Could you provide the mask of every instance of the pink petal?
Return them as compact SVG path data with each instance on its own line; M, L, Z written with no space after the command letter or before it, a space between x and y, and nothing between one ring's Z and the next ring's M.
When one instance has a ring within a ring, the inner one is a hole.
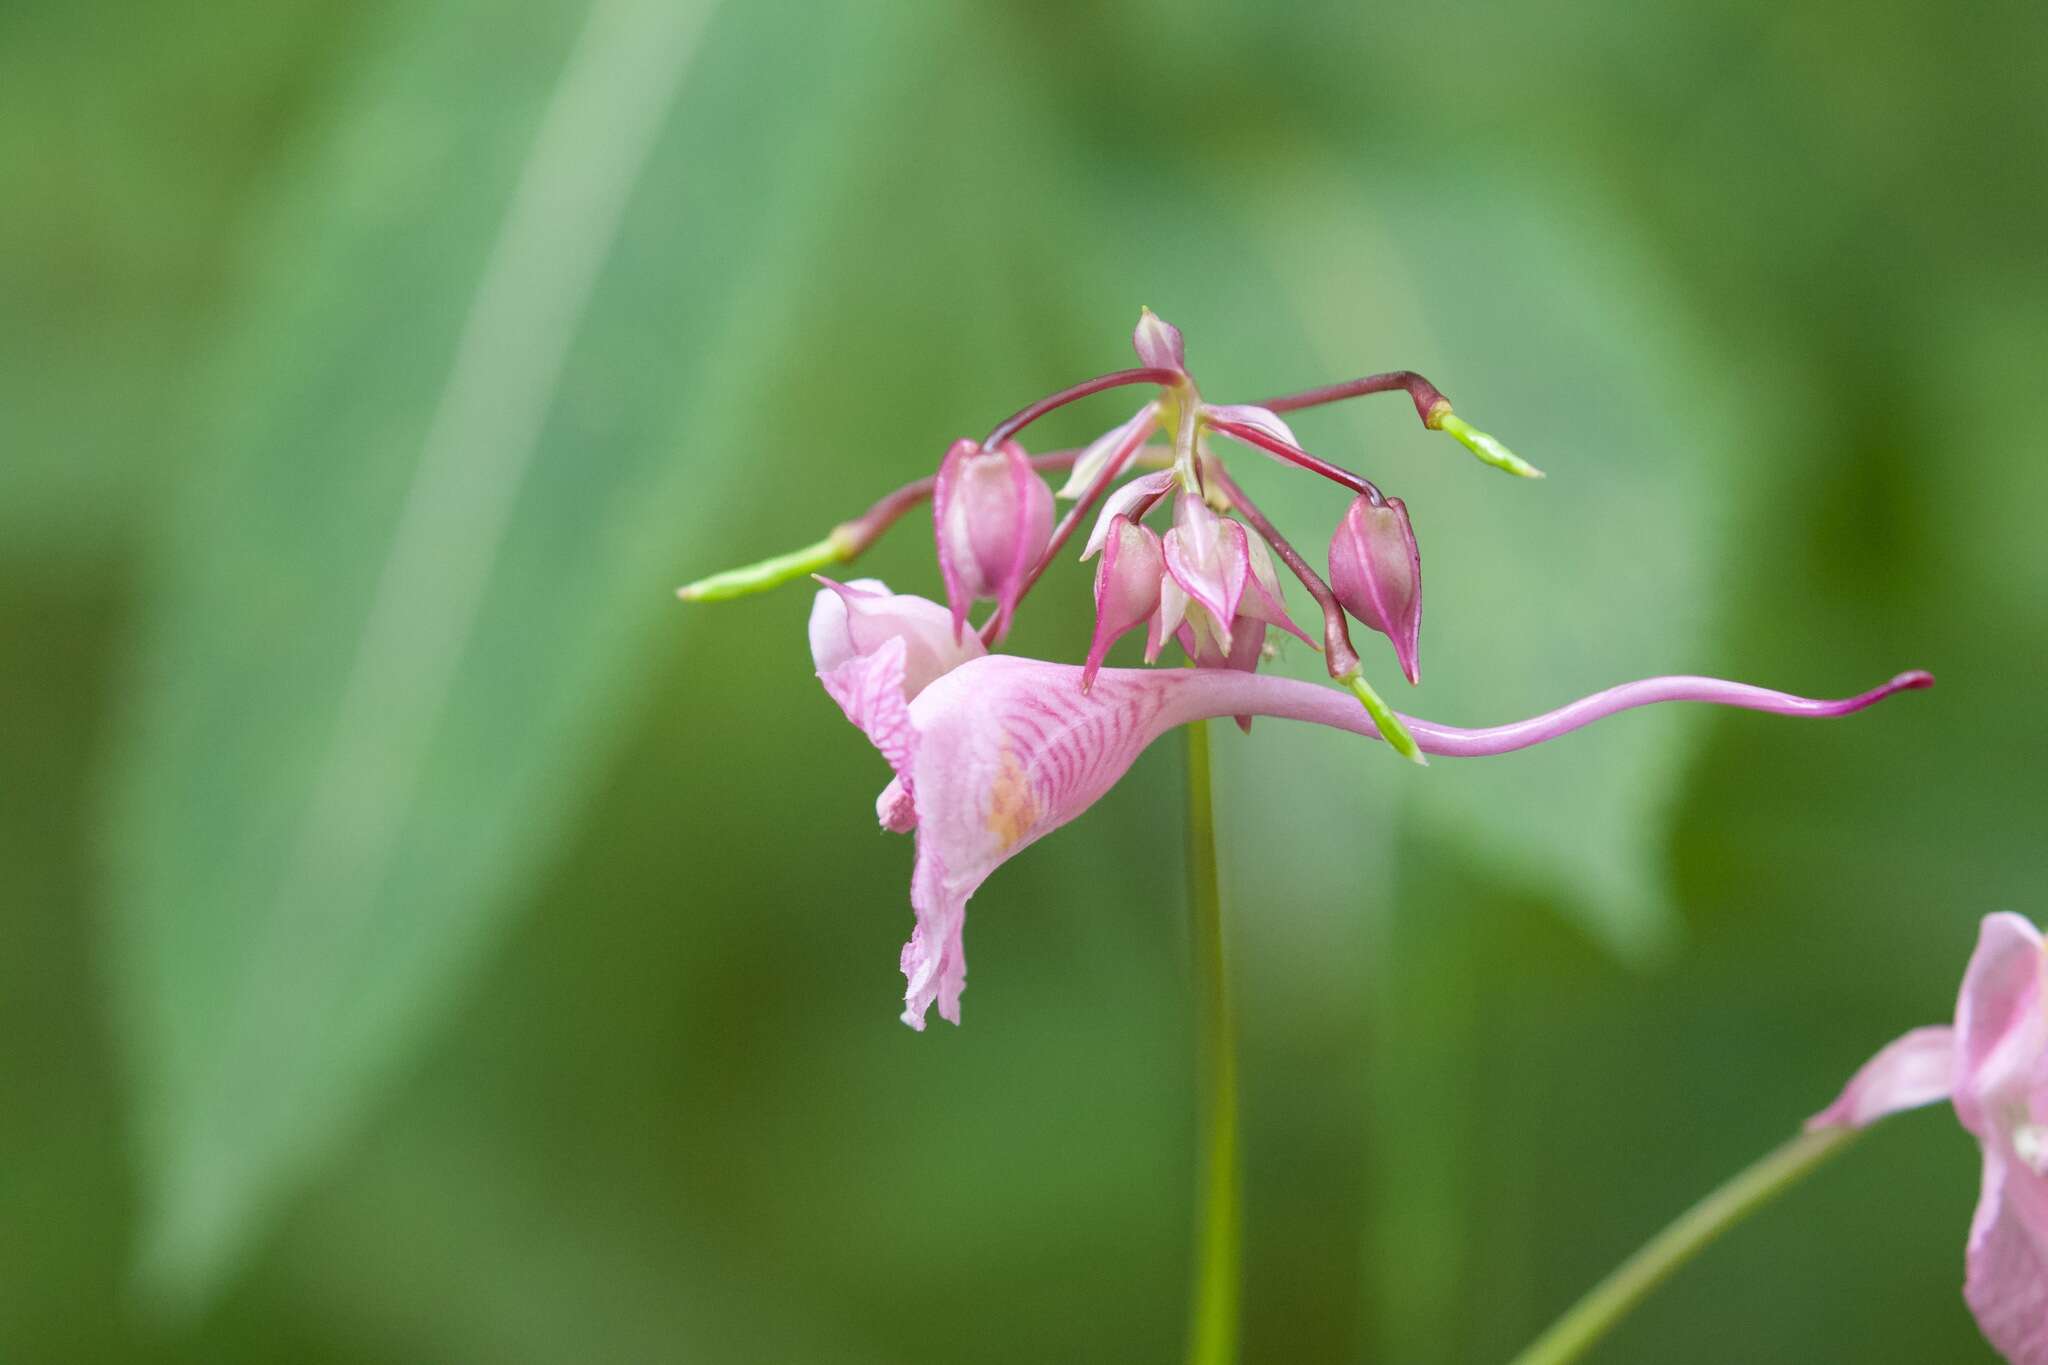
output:
M1187 594L1171 576L1162 577L1160 607L1149 623L1144 660L1147 664L1156 663L1167 641L1175 637L1184 621L1188 602Z
M996 641L1006 637L1016 606L1023 593L1025 582L1048 546L1054 521L1055 501L1049 485L1035 471L1022 447L1006 440L1001 447L1010 471L1012 497L1015 505L1011 522L1005 529L1012 542L1004 556L999 542L995 553L1003 557L1006 567L997 587Z
M1056 495L1069 501L1081 498L1103 472L1114 465L1120 468L1141 448L1157 421L1159 403L1155 400L1147 403L1130 419L1100 436L1090 443L1077 458L1068 478Z
M1300 443L1286 422L1269 409L1255 405L1203 404L1202 413L1206 419L1239 423L1256 429L1298 448ZM1290 462L1227 432L1222 434L1261 452L1277 462L1293 467Z
M1035 841L1081 814L1117 781L1149 742L1176 725L1205 717L1266 715L1312 721L1363 735L1375 735L1372 722L1349 694L1318 684L1226 669L1166 670L1101 669L1088 693L1080 690L1078 667L992 654L972 661L941 677L908 705L909 742L871 693L890 694L887 686L873 685L842 705L892 758L909 750L909 771L898 770L915 802L917 858L911 893L918 926L901 958L907 980L905 1020L920 1026L932 1003L956 1023L965 973L962 933L967 900L995 868ZM1411 720L1408 726L1426 752L1459 756L1503 752L1536 744L1618 711L1659 701L1699 700L1795 715L1841 715L1905 688L1926 685L1925 675L1908 674L1879 689L1845 701L1815 701L1714 679L1665 678L1625 684L1543 716L1491 729L1468 730ZM826 683L840 696L837 672Z
M1096 625L1084 667L1081 686L1087 689L1112 643L1126 633L1142 625L1158 611L1164 567L1162 546L1154 531L1120 520L1106 540L1095 583Z
M981 594L976 561L965 533L965 516L959 509L959 488L966 464L979 450L979 441L963 437L951 444L942 460L935 479L932 505L937 558L951 613L952 632L957 639L962 634L968 609Z
M1249 617L1286 630L1314 649L1320 644L1299 627L1288 614L1281 588L1269 556L1263 543L1247 537L1250 574L1246 593L1239 607L1240 617Z
M1179 330L1145 308L1141 310L1141 319L1134 333L1134 346L1142 364L1147 367L1185 371L1185 354L1183 338Z
M886 832L909 833L917 824L914 800L900 778L891 779L877 798L876 807L878 822Z
M1861 1067L1834 1103L1808 1120L1805 1128L1841 1127L1862 1128L1887 1115L1950 1098L1955 1075L1956 1035L1949 1026L1929 1026L1913 1030L1885 1047Z
M1172 486L1175 476L1172 470L1162 470L1131 479L1108 494L1080 558L1084 562L1099 552L1110 526L1118 516L1130 516L1139 504L1161 496Z
M960 995L964 989L966 973L963 938L965 905L974 888L955 890L936 854L929 854L921 838L912 882L912 901L917 918L912 935L899 954L899 967L906 979L905 1006L901 1021L922 1032L930 1007L937 1002L941 1017L957 1026L960 1021Z
M823 587L814 600L809 626L814 664L820 674L831 672L850 657L872 653L889 639L901 639L906 647L903 684L907 701L937 677L964 662L988 652L973 632L955 637L946 607L912 594L892 594L880 580L865 579L843 584L814 574Z
M827 672L862 651L852 641L847 598L852 595L881 597L891 595L885 583L869 577L841 584L820 578L830 591L820 591L815 597L808 623L808 634L816 672Z
M1986 1340L2015 1365L2048 1365L2048 1183L2034 1170L1994 1145L1987 1147L1980 1195L1967 1243L1964 1295Z
M821 683L851 721L870 739L900 778L909 781L918 741L905 698L903 682L906 647L901 637L892 637L873 653L848 659L831 671L819 674Z
M1956 1029L1963 1090L1982 1093L1991 1077L1986 1076L2021 1032L2039 1024L2043 958L2042 936L2026 918L2008 911L1987 915L1981 923L1978 942L1965 974L1957 1006Z
M1192 600L1205 608L1219 627L1225 649L1229 646L1230 624L1237 615L1250 573L1248 543L1244 526L1213 513L1199 494L1184 492L1176 499L1175 524L1164 538L1165 561L1168 571Z

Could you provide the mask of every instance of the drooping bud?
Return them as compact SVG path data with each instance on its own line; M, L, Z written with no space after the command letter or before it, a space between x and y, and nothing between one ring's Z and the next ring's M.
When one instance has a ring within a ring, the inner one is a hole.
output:
M1052 490L1034 470L1021 446L1008 440L986 452L974 440L962 439L952 444L940 466L933 494L934 529L939 562L951 608L954 634L959 635L972 602L992 598L997 602L996 639L1005 635L1027 577L1050 542L1054 508Z
M1121 517L1114 521L1104 539L1095 584L1096 625L1082 678L1082 689L1088 690L1112 642L1156 616L1160 603L1161 581L1166 574L1160 538L1151 530Z
M881 580L861 579L843 584L820 576L816 579L825 587L816 595L808 625L815 670L821 675L831 673L850 660L871 656L891 639L902 638L905 647L903 689L906 702L943 674L987 652L977 635L954 636L946 609L934 601L910 594L893 594Z
M1419 681L1418 649L1421 601L1419 551L1404 503L1396 497L1377 505L1362 495L1353 502L1332 537L1330 552L1330 585L1340 604L1359 622L1390 637L1403 672L1412 685Z
M1250 574L1249 553L1245 528L1237 522L1220 516L1209 508L1199 493L1184 491L1176 498L1173 527L1162 540L1166 568L1193 603L1205 608L1216 626L1221 646L1227 653L1231 643L1231 622L1236 618Z

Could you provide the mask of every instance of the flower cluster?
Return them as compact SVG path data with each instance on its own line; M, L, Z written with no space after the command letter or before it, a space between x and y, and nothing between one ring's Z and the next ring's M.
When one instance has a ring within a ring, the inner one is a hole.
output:
M1701 701L1791 715L1839 716L1932 678L1912 672L1846 701L1818 701L1705 677L1663 677L1621 685L1523 722L1472 731L1399 716L1367 682L1349 630L1353 620L1387 637L1404 677L1417 682L1422 579L1419 549L1406 504L1367 479L1304 450L1281 413L1363 394L1407 392L1426 428L1449 433L1489 465L1528 479L1540 472L1462 420L1434 384L1407 370L1378 374L1253 405L1206 403L1188 369L1181 333L1146 310L1133 336L1140 367L1104 374L1026 406L980 439L953 442L934 476L894 492L814 546L684 587L685 599L714 600L759 590L854 559L906 513L929 498L946 607L870 580L822 581L809 624L814 663L821 683L894 770L876 808L884 829L915 833L914 931L902 954L906 1023L921 1029L932 1005L956 1024L966 969L962 939L966 901L1002 861L1079 815L1118 780L1148 743L1176 725L1216 717L1284 716L1383 740L1409 759L1501 753L1542 742L1624 709L1662 701ZM1095 560L1093 635L1080 666L988 652L1005 639L1020 603L1091 512L1082 560ZM1343 489L1348 501L1330 534L1326 577L1265 517L1232 476L1211 438L1220 438L1322 476ZM1016 439L1036 418L1083 397L1134 385L1154 392L1128 419L1080 450L1031 456ZM1338 689L1258 673L1275 629L1317 648ZM1104 667L1112 643L1142 628L1148 665L1176 642L1192 668L1161 670ZM1319 640L1291 618L1277 568L1284 565L1321 611ZM984 600L995 605L979 629L969 629L969 610ZM1043 476L1068 472L1056 496Z

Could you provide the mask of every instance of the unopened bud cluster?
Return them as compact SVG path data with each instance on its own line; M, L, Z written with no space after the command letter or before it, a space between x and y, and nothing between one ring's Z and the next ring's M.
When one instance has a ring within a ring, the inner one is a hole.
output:
M1448 431L1491 465L1533 478L1537 471L1455 416L1439 389L1411 371L1390 372L1255 405L1206 403L1188 369L1180 331L1145 309L1133 336L1139 367L1090 379L1023 408L981 440L961 438L946 451L934 476L889 496L815 546L684 588L685 598L730 597L852 559L909 507L929 496L951 643L964 648L970 610L985 601L994 607L973 634L979 648L998 644L1007 636L1020 603L1086 516L1095 515L1081 558L1095 560L1095 623L1079 685L1090 688L1115 641L1142 629L1144 661L1157 662L1171 640L1196 668L1257 671L1277 629L1323 652L1330 676L1358 696L1395 749L1420 762L1421 754L1399 720L1368 684L1350 637L1350 619L1387 636L1404 677L1417 683L1421 584L1419 550L1406 505L1367 479L1304 450L1280 413L1370 392L1405 391L1428 429ZM1330 535L1326 579L1262 514L1229 472L1214 442L1217 436L1319 475L1347 490L1351 499ZM1132 416L1080 450L1032 457L1015 437L1037 417L1081 398L1128 385L1152 390ZM896 610L913 663L932 651L929 615L911 599L832 584L852 629L878 630ZM1290 616L1279 570L1283 565L1313 598L1322 615L1320 639ZM1064 468L1068 475L1056 496L1044 473ZM1058 501L1071 504L1056 521Z

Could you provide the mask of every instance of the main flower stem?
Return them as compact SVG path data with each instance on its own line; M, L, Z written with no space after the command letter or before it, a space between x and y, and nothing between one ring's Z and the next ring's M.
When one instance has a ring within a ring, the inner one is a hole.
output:
M1722 1233L1812 1172L1849 1143L1860 1130L1849 1128L1825 1128L1801 1134L1761 1158L1679 1216L1578 1301L1510 1365L1564 1365L1578 1360L1667 1278Z
M1189 1365L1229 1365L1237 1359L1242 1213L1239 1149L1237 1064L1226 978L1215 840L1208 721L1187 724L1188 872L1198 1033L1197 1040L1201 1125L1197 1236L1187 1357Z

